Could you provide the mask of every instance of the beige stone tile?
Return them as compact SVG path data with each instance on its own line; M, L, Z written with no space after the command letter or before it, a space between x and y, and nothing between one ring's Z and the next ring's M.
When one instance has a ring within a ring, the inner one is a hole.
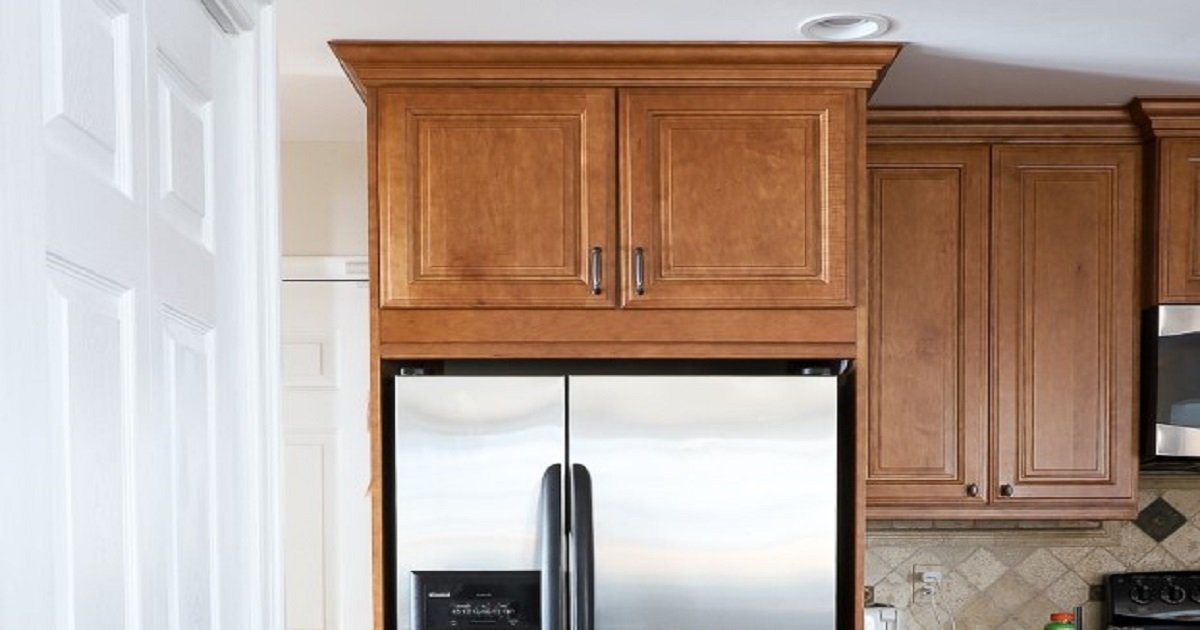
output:
M1045 595L1054 605L1063 610L1068 610L1083 604L1088 600L1089 586L1084 580L1072 572L1068 571L1057 578L1043 589Z
M1057 546L1050 549L1051 553L1069 567L1073 567L1082 561L1086 556L1092 552L1093 548L1086 546L1071 547Z
M1042 628L1049 620L1049 614L1063 609L1047 598L1040 595L1028 601L1018 610L1014 611L1014 616L1020 627L1026 630Z
M1011 614L1016 612L1027 602L1038 595L1038 590L1029 584L1014 571L1010 571L999 577L982 595L991 598L997 607Z
M1067 567L1046 549L1037 549L1014 568L1015 572L1034 588L1043 589L1053 582L1066 571Z
M875 584L875 599L876 603L892 605L901 608L907 608L911 605L912 593L912 586L910 581L896 572L892 572Z
M1101 584L1105 574L1123 572L1127 570L1126 566L1115 558L1110 552L1102 548L1095 548L1072 568L1076 574L1089 584Z
M933 630L942 630L946 616L943 612L940 620L931 607L927 605L914 605L909 611L914 622L921 627Z
M1027 626L1015 619L1007 619L998 628L997 630L1028 630L1029 626Z
M940 603L952 613L956 615L966 608L979 593L978 589L962 574L956 571L952 571L945 576L938 598Z
M872 550L882 562L891 569L893 569L900 565L914 553L915 549L911 547L887 546L881 546L879 547L872 547Z
M1160 546L1155 548L1146 555L1130 568L1136 571L1163 571L1178 570L1188 568L1192 568L1182 562L1172 555L1162 547Z
M1162 492L1162 498L1185 516L1190 518L1196 515L1200 510L1200 489L1169 489Z
M905 609L900 611L901 620L904 628L911 630L940 630L926 625L922 620L917 617L912 609Z
M1013 568L1019 565L1030 555L1036 550L1036 547L1026 544L992 544L987 547L990 552L1006 567Z
M984 596L979 596L967 607L957 619L959 628L966 630L993 630L1007 620L1009 616L1006 611L999 608L991 598Z
M1122 523L1118 531L1119 546L1109 548L1110 553L1121 562L1130 567L1156 547L1157 543L1132 522Z
M1180 561L1188 565L1194 565L1200 563L1200 529L1193 524L1189 523L1180 528L1159 545Z
M961 563L979 548L975 545L936 545L929 549L948 567L954 567Z
M987 549L981 548L957 566L957 570L970 581L972 585L981 590L986 589L1002 575L1007 571L1007 567L1001 562Z
M898 520L892 522L892 528L896 530L914 530L933 529L933 520Z
M864 552L864 583L868 585L873 585L884 578L887 574L891 572L892 567L890 567L872 550L869 549Z
M1162 495L1162 491L1153 489L1141 489L1138 493L1138 510L1140 511Z

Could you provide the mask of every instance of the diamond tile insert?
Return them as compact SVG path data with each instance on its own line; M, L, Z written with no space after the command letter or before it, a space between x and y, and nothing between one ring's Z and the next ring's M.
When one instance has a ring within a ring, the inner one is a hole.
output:
M1177 510L1169 503L1160 497L1149 504L1140 512L1135 522L1139 528L1156 541L1161 542L1185 524L1187 520L1185 516Z

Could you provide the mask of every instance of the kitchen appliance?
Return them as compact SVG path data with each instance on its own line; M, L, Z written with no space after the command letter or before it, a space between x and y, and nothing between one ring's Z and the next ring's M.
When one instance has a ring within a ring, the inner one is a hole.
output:
M1200 458L1200 305L1168 305L1146 311L1144 319L1145 341L1143 345L1143 386L1142 439L1144 468L1187 466L1194 467L1199 463L1183 458Z
M863 630L903 630L903 626L899 609L892 606L880 605L874 605L864 608L864 623Z
M438 630L489 625L524 629L536 607L540 630L729 630L760 629L827 630L837 627L839 543L838 376L637 376L625 375L515 376L400 375L389 381L394 422L388 423L392 476L388 523L395 627L405 630ZM503 589L506 578L536 570L538 590Z
M1165 572L1127 573L1107 575L1105 579L1104 622L1106 628L1170 630L1195 629L1200 627L1200 571L1173 571Z

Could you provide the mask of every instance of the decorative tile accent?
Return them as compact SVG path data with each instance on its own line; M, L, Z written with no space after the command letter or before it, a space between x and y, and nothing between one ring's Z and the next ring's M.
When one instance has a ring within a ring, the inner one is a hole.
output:
M1141 510L1135 522L1139 528L1156 541L1161 542L1172 534L1187 522L1186 517L1166 501L1160 497Z

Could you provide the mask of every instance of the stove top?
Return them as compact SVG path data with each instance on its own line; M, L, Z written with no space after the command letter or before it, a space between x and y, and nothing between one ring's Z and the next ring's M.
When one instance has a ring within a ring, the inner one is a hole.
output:
M1126 629L1200 629L1200 571L1175 571L1171 572L1127 573L1105 576L1105 620L1107 627Z

